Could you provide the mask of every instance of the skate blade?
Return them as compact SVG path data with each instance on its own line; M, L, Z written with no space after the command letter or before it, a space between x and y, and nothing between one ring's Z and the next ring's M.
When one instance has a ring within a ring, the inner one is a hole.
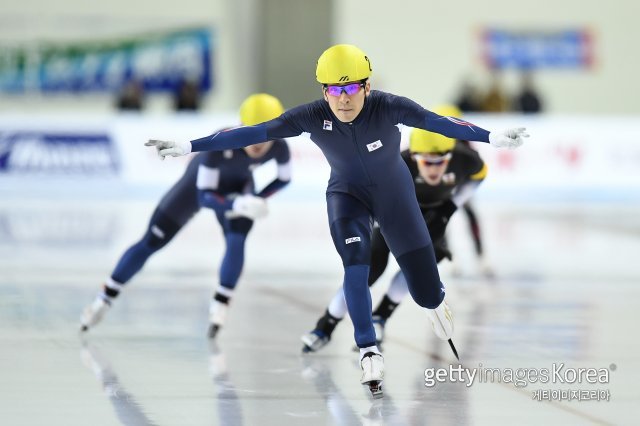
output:
M383 397L382 381L372 381L364 384L368 387L370 392L373 399L378 399Z
M459 358L458 353L455 346L454 345L452 339L448 339L448 342L457 360L459 361Z
M80 332L85 332L89 330L89 327L86 325L81 325L80 330Z

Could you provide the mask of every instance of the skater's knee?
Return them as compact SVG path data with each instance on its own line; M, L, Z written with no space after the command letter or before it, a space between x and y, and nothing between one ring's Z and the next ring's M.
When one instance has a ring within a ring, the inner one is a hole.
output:
M164 231L160 227L153 225L148 230L141 242L145 248L151 251L156 251L162 248L170 241L171 237Z
M141 242L143 244L152 251L156 251L162 248L172 240L179 230L181 226L176 223L159 210L155 211L148 228Z
M243 217L232 219L228 221L227 231L236 234L243 234L246 236L252 228L253 224L253 220Z
M370 261L370 227L361 221L350 219L337 219L331 226L331 232L335 246L342 259L344 266L357 265L368 265Z

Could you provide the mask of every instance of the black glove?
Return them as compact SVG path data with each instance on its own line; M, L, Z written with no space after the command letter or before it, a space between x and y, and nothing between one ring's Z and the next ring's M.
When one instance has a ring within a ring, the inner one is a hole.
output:
M449 199L444 202L439 206L429 210L425 213L424 218L428 228L432 241L436 241L444 237L445 230L450 218L457 209L457 206Z

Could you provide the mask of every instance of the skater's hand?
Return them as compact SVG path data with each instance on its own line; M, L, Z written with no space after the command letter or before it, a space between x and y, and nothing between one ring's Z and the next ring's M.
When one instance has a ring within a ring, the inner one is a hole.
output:
M526 132L526 128L520 127L522 128L511 128L507 129L497 132L490 132L489 137L489 143L495 147L500 148L505 147L509 149L514 149L520 146L524 143L523 139L530 136Z
M232 208L225 213L225 217L231 219L241 217L245 217L249 219L254 220L265 217L268 213L268 209L266 201L262 198L249 194L244 194L236 197L232 204Z
M437 241L443 238L450 218L457 209L456 205L452 200L447 200L439 206L428 211L425 215L425 219L432 241Z
M145 146L151 146L155 147L159 156L163 161L166 156L176 157L185 155L191 153L192 149L191 143L189 141L183 142L165 141L152 139L145 143Z

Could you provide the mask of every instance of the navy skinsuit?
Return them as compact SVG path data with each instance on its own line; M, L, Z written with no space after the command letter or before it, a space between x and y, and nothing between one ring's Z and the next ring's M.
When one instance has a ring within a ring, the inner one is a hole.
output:
M363 109L352 123L342 123L334 116L327 102L323 99L293 108L274 120L255 126L237 128L192 141L192 151L229 149L278 137L283 138L308 133L310 138L323 152L331 167L331 175L327 190L327 205L331 235L345 267L344 289L348 310L354 326L356 342L360 348L375 345L375 334L371 318L371 299L367 284L369 269L371 226L373 217L379 222L383 235L406 277L411 295L421 307L436 308L444 298L444 288L441 284L429 235L417 202L412 177L400 154L400 133L398 123L433 131L457 139L488 142L488 131L461 120L440 116L423 108L409 99L378 91L371 91L365 101Z
M235 195L245 193L254 193L254 185L252 172L253 168L269 161L275 159L279 167L288 166L290 159L290 153L287 143L281 139L277 139L266 153L258 159L252 158L242 149L219 151L206 153L201 161L200 172L197 185L199 194L200 204L215 210L221 224L227 232L226 222L233 222L224 219L224 213L230 209ZM289 183L289 179L283 179L279 176L256 195L260 197L268 197ZM215 177L203 178L204 174L211 176L212 172ZM252 222L248 219L243 219Z
M274 144L262 157L255 159L249 157L243 149L198 154L191 160L182 176L162 198L153 213L146 231L142 238L125 251L111 274L111 278L117 283L125 284L142 268L149 257L168 244L181 229L203 206L214 209L218 220L224 231L227 247L220 271L220 283L230 288L235 287L242 268L244 241L253 224L252 220L242 217L231 219L225 218L224 212L232 208L233 195L245 192L253 193L253 180L251 169L272 159L276 160L280 171L288 168L290 157L288 146L284 140L274 140ZM284 187L290 182L288 176L284 179L279 175L256 196L268 197ZM199 189L200 180L199 176L202 168L215 171L215 186L211 181L202 183L203 188Z
M278 165L278 177L256 195L260 197L267 197L288 184L290 177L290 171L289 166L290 154L287 144L283 139L274 140L273 144L265 154L259 158L252 158L242 149L209 152L202 161L199 170L197 182L198 194L201 205L212 208L215 212L218 220L223 228L226 246L225 254L220 269L220 285L228 289L234 289L238 281L243 268L244 260L244 250L246 238L253 225L253 220L243 217L228 219L225 214L231 209L235 195L255 192L252 172L253 168L275 158Z

